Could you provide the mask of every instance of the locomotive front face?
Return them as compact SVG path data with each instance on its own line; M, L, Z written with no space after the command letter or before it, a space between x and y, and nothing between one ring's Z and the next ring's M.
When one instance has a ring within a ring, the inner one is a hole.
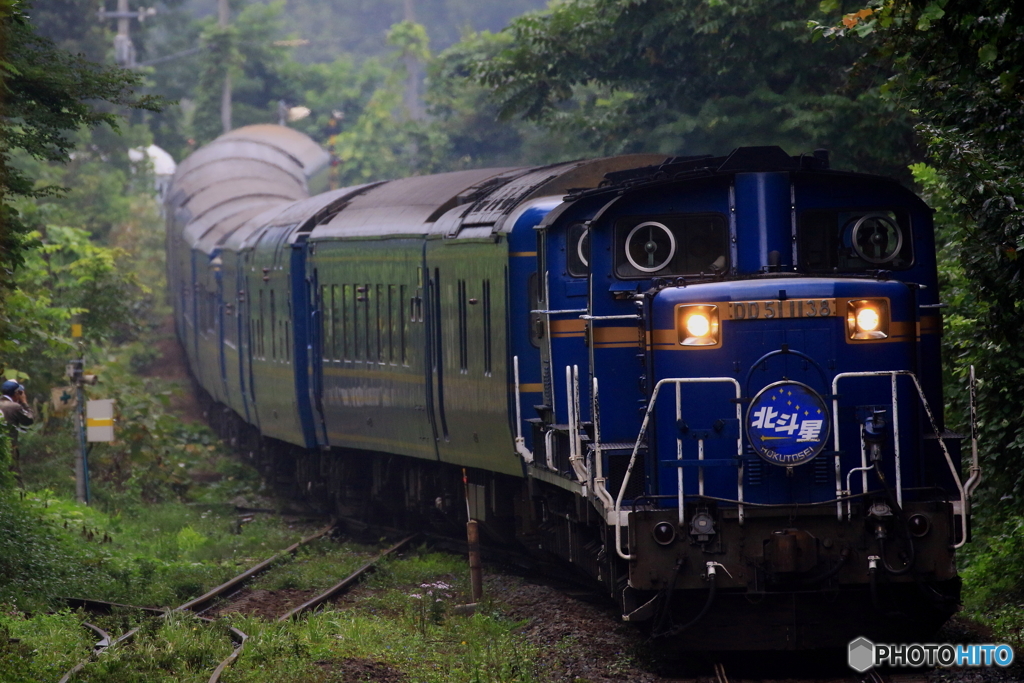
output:
M848 174L740 173L637 192L611 206L588 238L592 259L591 356L600 396L597 405L600 442L621 441L601 449L608 490L628 519L628 537L619 540L619 553L630 562L625 611L635 620L653 619L664 632L680 632L714 585L701 625L686 633L689 647L719 641L750 609L750 601L763 601L761 616L785 626L777 631L751 630L740 648L832 645L866 633L894 636L886 608L864 609L873 599L920 614L921 583L938 596L917 625L900 624L900 639L932 629L950 615L959 594L952 553L963 534L958 444L943 428L938 345L939 322L930 216L925 206L895 183ZM630 359L612 341L629 336L628 302L647 348ZM625 390L606 400L604 388L628 370L639 370L639 399ZM820 606L824 597L853 609L841 628ZM650 596L693 592L674 612ZM602 262L608 269L608 294L598 291Z

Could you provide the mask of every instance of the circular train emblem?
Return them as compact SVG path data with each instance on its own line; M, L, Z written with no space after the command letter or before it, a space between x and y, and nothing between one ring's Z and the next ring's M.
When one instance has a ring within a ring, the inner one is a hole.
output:
M774 465L790 467L807 463L823 450L830 434L830 418L824 400L813 389L799 382L785 381L771 384L760 391L751 402L746 415L746 431L752 447L761 458Z

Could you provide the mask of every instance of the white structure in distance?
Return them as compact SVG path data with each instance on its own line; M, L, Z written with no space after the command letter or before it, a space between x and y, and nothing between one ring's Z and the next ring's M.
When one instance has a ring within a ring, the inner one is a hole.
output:
M168 152L152 143L147 148L133 148L128 150L129 159L134 164L138 164L148 157L154 176L154 188L157 192L162 210L167 191L176 169L176 163L173 158Z

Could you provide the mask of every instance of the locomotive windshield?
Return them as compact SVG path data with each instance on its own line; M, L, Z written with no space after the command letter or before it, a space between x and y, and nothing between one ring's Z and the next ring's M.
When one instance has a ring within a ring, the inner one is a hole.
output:
M729 268L729 238L726 218L719 214L702 214L680 215L670 215L621 218L615 225L615 241L616 247L615 270L617 277L625 279L721 273Z
M570 276L577 277L586 277L589 269L590 248L589 229L584 223L576 223L569 226L567 233L567 242L566 249L567 269Z
M814 210L804 212L800 217L798 228L799 258L803 270L810 272L859 272L875 270L897 270L909 268L913 263L913 248L909 217L906 213L887 210L859 211Z

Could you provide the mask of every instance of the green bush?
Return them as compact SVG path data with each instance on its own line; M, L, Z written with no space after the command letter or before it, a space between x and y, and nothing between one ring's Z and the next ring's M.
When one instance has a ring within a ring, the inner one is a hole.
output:
M0 494L0 555L0 603L12 604L23 610L44 610L55 605L59 596L79 593L87 587L101 559L87 544L76 543L71 535L43 520L34 508L10 491Z
M7 432L7 426L1 414L0 417L0 492L12 489L15 483L15 479L11 470L12 460L11 440Z

